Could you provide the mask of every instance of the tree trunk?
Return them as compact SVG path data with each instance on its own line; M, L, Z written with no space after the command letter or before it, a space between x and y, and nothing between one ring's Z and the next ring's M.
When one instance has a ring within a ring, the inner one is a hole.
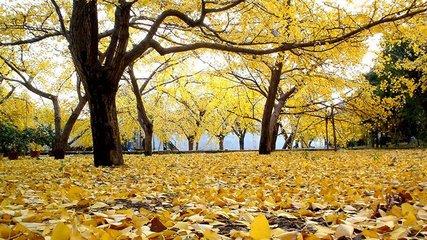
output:
M224 140L225 136L223 135L219 135L217 136L219 143L219 150L222 151L224 150Z
M87 99L88 98L84 97L80 99L75 109L73 110L66 123L63 130L62 129L61 135L59 141L55 143L53 148L52 153L55 159L64 159L66 150L68 146L68 140L71 133L72 129L80 114L87 102Z
M334 110L332 107L331 116L331 121L333 133L333 138L334 150L337 150L337 145L336 130L335 121L334 114Z
M120 78L129 63L128 59L125 58L129 35L129 22L132 3L121 0L116 9L115 14L114 30L110 38L110 42L104 53L100 54L99 43L98 8L97 1L90 1L74 0L70 22L70 26L69 31L66 35L75 68L85 88L89 104L95 166L116 166L124 164L123 160L119 128L117 119L116 102L116 95L119 85Z
M244 143L246 132L245 130L239 137L239 148L240 150L244 150L245 145Z
M294 132L291 132L287 137L285 140L284 144L282 148L283 149L292 149L292 145L295 134Z
M142 100L141 92L138 85L137 80L134 74L133 70L133 66L131 65L128 72L130 77L133 92L135 96L138 114L138 121L140 125L144 132L145 137L144 138L144 153L147 157L152 155L152 150L153 128L153 124L151 120L150 120L148 116Z
M276 122L275 125L274 122L269 123L272 124L274 124L274 126L273 131L269 134L271 134L271 140L272 138L271 145L271 151L275 151L276 149L276 143L278 135L279 127L279 123Z
M270 128L272 112L280 80L281 72L283 64L282 62L277 62L272 70L270 82L266 102L264 106L261 128L261 133L259 149L259 154L271 154L271 144L272 140L270 132Z
M329 149L329 138L328 134L329 136L328 131L328 117L326 117L325 120L325 128L326 134L325 141L326 149Z
M194 149L194 136L189 136L188 138L187 136L188 145L188 149L189 151L193 151Z
M116 166L124 164L122 153L116 107L116 90L106 83L110 82L106 79L98 79L98 81L91 81L88 85L90 91L86 91L89 97L89 102L93 145L94 159L95 166Z
M55 96L52 100L54 111L54 119L55 143L57 143L60 141L61 133L61 115L59 102L57 97Z
M152 155L152 151L153 147L152 148L153 132L153 125L151 124L146 124L144 128L143 127L145 136L144 141L144 155L146 156L150 156Z

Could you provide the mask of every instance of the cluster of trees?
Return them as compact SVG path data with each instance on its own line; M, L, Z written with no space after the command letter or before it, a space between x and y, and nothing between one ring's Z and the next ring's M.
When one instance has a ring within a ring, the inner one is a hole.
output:
M30 128L20 129L8 122L2 122L0 125L0 152L7 153L7 156L11 159L17 159L20 154L32 153L33 156L38 156L43 149L44 151L44 147L52 147L53 137L54 139L53 130L48 126L40 126L37 128Z
M397 145L402 142L410 143L415 140L418 146L427 140L427 85L425 72L426 68L427 58L426 60L427 46L424 42L416 42L405 39L395 42L388 42L384 49L382 56L383 62L379 63L375 70L367 74L366 77L372 85L376 87L375 94L382 99L386 99L395 102L388 115L385 119L368 119L365 121L376 123L372 129L373 138L372 143L375 145L385 145L389 143Z
M362 132L360 122L367 119L383 119L391 110L378 102L392 104L380 95L374 95L373 86L358 75L348 77L348 72L357 67L366 50L365 41L374 34L382 33L387 37L405 31L409 36L426 37L412 31L425 25L427 5L424 1L376 1L372 3L308 1L247 1L243 0L225 1L137 1L40 0L36 3L31 1L10 1L0 5L0 20L2 32L0 39L0 78L5 100L10 99L17 87L28 91L43 103L51 105L54 129L53 152L56 158L63 158L68 145L75 143L93 145L95 166L111 166L123 164L121 140L130 136L139 125L145 136L145 153L150 156L153 132L165 142L173 135L185 136L191 148L195 148L202 133L207 132L216 137L221 149L224 136L232 132L242 140L247 132L260 130L261 138L259 152L266 155L274 150L277 137L282 133L286 138L285 148L291 146L294 139L299 139L307 145L314 137L326 136L328 146L332 143L336 146ZM209 66L200 68L197 61Z

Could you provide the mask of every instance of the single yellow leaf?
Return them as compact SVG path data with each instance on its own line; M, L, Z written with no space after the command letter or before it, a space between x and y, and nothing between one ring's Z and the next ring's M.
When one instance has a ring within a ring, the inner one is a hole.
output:
M61 222L62 223L58 223L54 229L53 229L51 237L51 240L68 240L70 239L71 231L68 226Z
M211 230L207 229L203 234L206 239L209 240L216 240L220 239L219 235Z
M413 213L411 214L415 214L415 210L413 206L408 203L404 203L401 205L402 211L402 215L405 216L408 214Z
M0 224L0 237L3 238L8 239L13 236L12 233L12 229L10 229L7 225L3 224Z
M362 231L363 236L370 238L378 238L378 233L376 231L372 230L370 230L366 229Z
M411 212L411 213L406 214L405 219L404 226L410 227L412 226L416 226L417 224L417 219L414 213Z
M251 237L256 240L267 239L271 238L272 235L270 227L268 221L264 215L262 214L254 218L253 221L250 226L250 237Z

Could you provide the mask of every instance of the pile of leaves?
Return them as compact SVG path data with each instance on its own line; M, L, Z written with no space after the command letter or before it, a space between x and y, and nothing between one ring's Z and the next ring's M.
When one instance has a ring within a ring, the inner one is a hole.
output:
M423 239L427 237L427 150L393 150L387 151L362 150L358 151L278 152L268 156L260 156L254 153L159 155L150 157L126 156L126 165L118 168L95 168L92 164L91 156L72 156L63 161L56 161L49 158L38 160L0 161L0 238L10 239L203 239Z

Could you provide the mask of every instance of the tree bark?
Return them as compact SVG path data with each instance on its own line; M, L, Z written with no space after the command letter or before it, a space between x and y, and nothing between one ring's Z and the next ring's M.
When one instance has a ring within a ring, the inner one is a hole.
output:
M335 121L334 112L334 108L332 108L331 113L331 121L333 133L333 138L334 150L337 150L337 145L336 130Z
M117 166L123 164L122 150L121 146L120 135L118 124L116 106L116 90L107 84L99 86L98 81L103 82L108 82L108 79L100 79L92 85L88 82L89 91L88 91L91 122L92 137L93 143L94 160L95 166Z
M329 149L329 140L328 125L328 117L326 117L325 120L325 128L326 134L325 141L326 149Z
M245 146L245 142L244 144L245 139L246 131L244 131L238 136L239 138L239 148L240 150L244 150Z
M271 69L271 77L266 102L264 108L261 126L261 133L259 149L259 154L271 154L271 145L272 137L270 133L270 128L272 112L274 105L279 84L280 80L281 72L283 66L283 62L276 62L275 66Z
M271 140L272 138L271 145L271 151L275 151L276 149L276 143L278 135L279 127L280 124L277 121L276 123L272 122L270 124L274 126L273 131L268 134L271 134Z
M83 98L80 98L78 103L76 107L72 112L67 121L62 131L58 142L55 142L54 146L52 150L52 153L55 159L64 159L66 150L69 145L68 140L74 125L87 102L87 98L85 97L81 97Z
M282 148L283 149L292 149L292 145L295 134L294 132L291 132L286 139Z
M187 136L188 145L188 149L189 151L193 151L194 149L194 136L189 136L188 138Z
M130 12L133 2L120 1L115 10L115 17L114 28L110 37L110 42L105 52L101 53L99 47L99 37L98 10L97 1L73 0L73 8L70 20L70 28L66 38L69 42L69 47L77 73L84 85L88 99L90 111L91 125L95 166L116 166L124 164L123 160L119 128L117 119L116 102L116 96L120 79L125 69L131 63L125 58L129 35L129 26Z
M225 136L223 135L219 135L217 136L219 143L219 150L222 151L224 150L224 140Z
M147 157L152 155L152 150L153 128L153 124L151 120L149 118L146 111L144 104L142 100L141 92L137 82L137 80L134 74L132 65L129 66L129 70L128 72L130 77L132 88L134 94L136 99L136 103L138 114L138 122L143 130L145 135L144 140L144 153Z

